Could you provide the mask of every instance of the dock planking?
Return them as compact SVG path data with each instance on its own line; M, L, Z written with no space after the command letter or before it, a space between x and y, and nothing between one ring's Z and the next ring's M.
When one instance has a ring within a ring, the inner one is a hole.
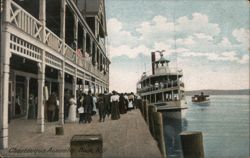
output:
M128 112L129 113L120 116L122 117L118 120L112 120L108 119L104 122L98 122L98 116L93 117L93 121L89 124L67 123L64 126L64 135L60 136L55 135L55 127L58 125L55 123L47 123L45 127L45 132L41 134L36 133L36 129L37 125L35 120L31 120L19 119L14 120L10 123L9 134L9 150L2 150L0 153L5 157L70 157L70 141L73 135L84 134L102 134L103 140L103 158L153 158L151 157L158 158L162 157L158 148L156 142L151 135L147 125L142 116L139 110L136 110ZM24 150L19 152L13 152L15 149L20 150ZM33 151L24 152L25 150L31 150Z

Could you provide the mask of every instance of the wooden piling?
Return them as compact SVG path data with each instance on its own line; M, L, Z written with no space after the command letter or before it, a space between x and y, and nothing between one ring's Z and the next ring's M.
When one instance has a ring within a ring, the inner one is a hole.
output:
M138 103L141 114L142 112L142 102L144 101L140 100L139 101Z
M148 108L148 112L149 126L150 131L152 136L155 137L154 125L154 121L153 112L156 112L156 109L154 105L149 105Z
M144 109L143 104L144 106L144 100L142 101L140 107L141 105L141 113L144 118Z
M155 139L157 140L159 149L160 149L161 153L164 158L166 158L166 151L164 137L163 125L162 114L159 112L153 112L154 127Z
M184 158L202 158L206 157L204 155L203 141L202 132L192 131L187 132L186 130L186 132L182 132L180 135L182 147L183 154Z
M64 130L62 126L58 126L60 127L56 127L55 130L55 134L58 135L64 135Z
M143 116L147 124L148 124L148 105L147 101L143 101Z
M149 118L148 109L148 102L146 100L145 105L145 120L148 125L149 125L149 119L148 116Z

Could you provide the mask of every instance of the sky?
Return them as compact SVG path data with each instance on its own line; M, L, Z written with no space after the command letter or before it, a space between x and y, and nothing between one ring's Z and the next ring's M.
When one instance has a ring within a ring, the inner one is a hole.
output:
M170 67L183 70L183 79L186 90L215 89L245 89L249 88L249 52L250 48L249 43L250 15L249 11L250 3L246 0L106 0L106 15L108 36L107 41L107 51L111 61L110 70L110 90L116 90L120 92L135 92L137 82L144 71L151 72L151 52L158 50L166 50L164 57L170 61Z

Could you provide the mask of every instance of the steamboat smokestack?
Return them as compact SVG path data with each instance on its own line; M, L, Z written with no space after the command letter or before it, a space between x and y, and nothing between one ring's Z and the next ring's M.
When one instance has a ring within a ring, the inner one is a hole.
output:
M155 68L154 64L155 60L155 52L151 52L151 56L152 66L152 73L154 76L155 72Z

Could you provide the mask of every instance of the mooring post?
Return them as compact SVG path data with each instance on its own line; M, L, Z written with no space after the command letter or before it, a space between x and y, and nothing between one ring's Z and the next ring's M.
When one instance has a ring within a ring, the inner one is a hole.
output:
M148 108L148 112L149 124L149 128L152 136L155 137L154 126L154 121L153 112L156 112L156 109L154 105L149 105Z
M149 125L149 119L148 106L149 106L147 100L145 103L145 120L148 125Z
M58 135L64 135L64 130L63 126L57 126L59 127L55 127L55 134Z
M202 132L196 131L185 131L180 134L181 141L183 154L184 158L205 158L204 154L203 141Z
M140 100L138 102L138 108L139 108L141 113L143 113L142 110L142 102L144 101Z
M145 100L143 103L143 115L146 122L147 122L147 105L146 107L147 103Z
M154 125L155 137L156 141L157 139L159 150L160 148L161 153L163 157L164 158L166 158L166 151L164 137L163 125L162 114L159 112L153 112Z
M141 103L141 113L144 118L144 104L145 100L144 99Z

